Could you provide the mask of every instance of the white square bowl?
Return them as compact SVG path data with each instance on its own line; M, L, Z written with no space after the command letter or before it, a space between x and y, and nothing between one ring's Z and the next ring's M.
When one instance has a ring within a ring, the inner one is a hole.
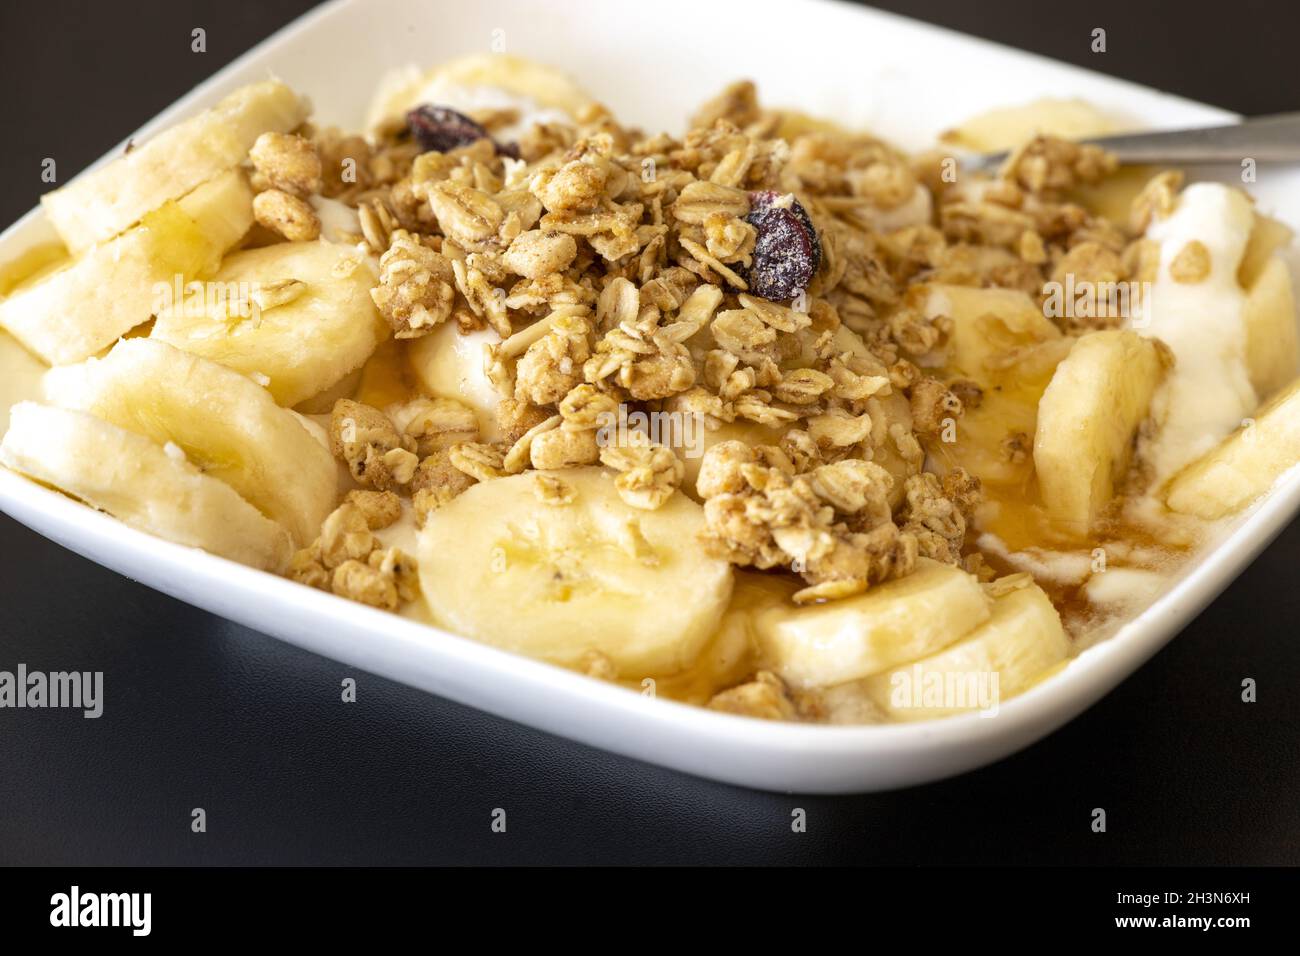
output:
M757 80L764 103L802 108L870 129L911 149L929 145L938 132L981 110L1047 96L1078 96L1153 128L1224 122L1230 113L879 12L822 2L660 0L653 7L596 0L551 3L504 0L455 5L404 0L344 1L321 7L268 39L132 135L137 141L215 102L230 89L274 73L314 99L317 120L358 128L375 82L389 68L495 48L566 68L629 123L677 131L694 105L740 75ZM1236 577L1300 509L1300 470L1294 470L1216 546L1190 565L1142 615L989 718L972 715L919 724L849 727L784 724L745 719L645 696L437 630L141 533L0 468L0 509L79 554L187 602L325 656L475 707L618 753L723 781L771 790L831 793L889 789L949 776L997 760L1047 735L1097 700L1157 651ZM1263 210L1300 225L1300 174L1261 167L1254 192ZM53 234L38 208L0 236L0 263Z

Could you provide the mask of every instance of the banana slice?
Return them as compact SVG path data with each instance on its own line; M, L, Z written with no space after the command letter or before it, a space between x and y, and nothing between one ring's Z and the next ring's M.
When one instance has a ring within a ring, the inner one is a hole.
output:
M455 399L475 410L484 442L501 437L497 409L503 397L486 373L486 347L500 343L500 338L493 330L485 329L462 335L454 322L445 322L429 334L411 341L408 347L409 362L423 386L431 397Z
M202 473L176 448L168 449L143 436L78 411L22 402L12 409L9 429L0 443L0 463L108 513L127 524L173 542L201 549L261 569L279 571L285 566L292 549L288 532L241 498L230 486Z
M420 533L418 551L422 589L434 619L449 630L500 647L567 666L575 666L588 651L600 651L626 680L676 673L693 661L714 631L727 607L733 576L729 564L704 555L695 538L704 525L702 507L679 494L655 511L635 510L621 501L610 473L595 467L539 473L560 480L574 492L568 505L542 504L535 490L538 472L479 483L430 515Z
M989 618L991 601L975 577L955 567L921 558L914 573L873 588L864 595L798 609L785 606L764 609L755 615L754 626L766 663L789 683L800 689L825 687L859 679L934 652L956 641Z
M947 316L953 325L944 353L943 375L951 379L970 379L984 390L980 402L969 406L956 421L953 434L927 442L929 452L946 467L961 467L991 486L1002 486L1019 499L1033 472L1028 453L1037 425L1038 403L1059 361L1068 353L1070 343L1028 295L1018 290L931 284L926 290L921 310L928 316Z
M50 370L44 381L46 399L62 407L81 410L161 443L174 442L203 473L225 482L268 517L284 525L300 547L311 541L336 502L337 472L333 458L291 412L278 406L266 390L232 369L145 337L123 340L103 358Z
M43 375L47 372L47 367L19 344L12 336L0 330L0 430L7 429L9 410L16 403L39 393Z
M1263 214L1256 209L1253 214L1250 231L1237 271L1237 281L1242 288L1250 290L1271 262L1276 258L1275 254L1289 245L1294 237L1293 231L1283 223Z
M1114 223L1127 223L1135 200L1150 181L1160 171L1157 167L1141 165L1123 165L1111 174L1094 183L1079 183L1067 191L1063 197L1066 201L1080 205L1095 216L1101 217Z
M967 287L936 283L927 286L921 308L926 317L945 316L952 320L952 332L947 343L943 362L950 373L970 378L981 386L997 385L1006 374L1008 352L1062 338L1061 332L1043 313L1042 309L1024 292L1012 289Z
M1243 319L1247 334L1246 359L1253 387L1260 398L1267 398L1294 379L1300 362L1300 345L1297 334L1297 316L1289 269L1281 257L1273 256L1263 268L1248 292L1243 309Z
M591 97L562 71L519 57L505 54L468 55L449 61L424 73L413 67L396 71L382 79L370 109L367 124L372 129L422 103L431 102L464 111L511 107L530 113L546 110L563 112L565 121L576 119L584 109L594 103Z
M893 720L906 721L933 719L973 710L995 712L1000 703L1032 686L1047 670L1061 663L1069 654L1069 642L1058 614L1045 591L1031 583L994 600L991 617L969 635L933 655L875 675L861 683L869 697Z
M78 259L0 302L0 324L50 365L74 363L100 351L160 310L160 300L189 279L216 269L223 253L241 239L253 223L252 192L242 172L234 169L203 185L176 202L169 202L146 214L139 225L115 239L95 247Z
M216 302L199 309L173 309L157 318L151 337L228 366L254 378L267 377L270 391L281 405L293 406L330 388L364 363L389 332L368 295L377 278L369 260L359 258L354 247L321 242L279 243L230 255L212 278L210 287L225 291L225 303ZM256 308L230 309L229 301L244 302L264 293L266 305Z
M942 134L945 142L979 152L1012 149L1036 135L1043 134L1072 139L1099 136L1120 130L1119 122L1081 99L1044 98L1022 106L993 109L971 118L955 129Z
M1042 498L1053 521L1070 534L1085 536L1100 511L1112 498L1115 481L1127 470L1138 425L1147 417L1152 398L1170 364L1167 348L1128 329L1091 332L1080 338L1056 370L1040 401L1033 457Z
M98 170L77 177L71 184L41 197L47 216L69 250L76 256L118 235L142 220L145 215L242 163L258 136L266 131L285 132L299 125L310 111L306 102L278 80L270 80L239 88L210 109L163 132Z
M1254 418L1211 451L1179 472L1169 484L1166 501L1171 510L1210 520L1221 518L1240 510L1266 493L1283 474L1300 462L1300 381L1296 381L1258 411Z
M329 388L297 404L293 409L303 415L329 415L337 401L354 397L362 381L364 366L347 375Z

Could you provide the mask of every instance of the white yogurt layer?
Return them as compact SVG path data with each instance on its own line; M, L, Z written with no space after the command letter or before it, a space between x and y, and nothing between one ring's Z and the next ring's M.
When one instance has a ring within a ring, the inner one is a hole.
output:
M1154 467L1154 490L1184 465L1208 451L1241 423L1258 404L1246 363L1247 332L1243 315L1245 294L1235 278L1254 222L1252 207L1243 192L1219 184L1199 183L1185 188L1171 216L1154 221L1147 231L1147 237L1160 243L1160 267L1143 307L1129 324L1142 334L1163 340L1174 352L1175 365L1152 401L1152 416L1158 427L1153 436L1139 444L1139 455ZM1170 274L1170 263L1193 239L1203 244L1210 254L1210 274L1200 282L1177 283Z
M1184 189L1171 216L1153 221L1145 236L1160 244L1159 268L1145 299L1126 324L1143 335L1162 340L1172 351L1176 362L1152 400L1153 431L1139 440L1138 455L1152 467L1155 476L1147 495L1129 502L1127 516L1180 544L1191 545L1197 536L1164 509L1160 487L1185 465L1216 446L1248 417L1258 404L1246 361L1247 331L1244 315L1246 295L1236 278L1254 222L1253 208L1243 192L1219 184L1198 183ZM1169 581L1168 571L1155 555L1109 543L1106 557L1119 563L1094 574L1092 552L1032 548L1013 553L996 535L984 533L977 545L1038 578L1067 586L1082 583L1088 602L1109 612L1129 614L1147 606ZM1210 273L1196 283L1175 282L1170 265L1191 241L1199 241L1209 253Z
M338 200L314 194L308 200L317 214L320 224L320 237L328 242L343 243L355 241L355 237L361 235L361 228L359 215L356 209Z
M384 529L379 529L373 532L383 548L398 548L410 556L417 554L418 532L414 509L409 500L402 499L402 515L395 523ZM398 612L400 616L431 626L437 626L431 614L427 603L422 594L414 600L401 603Z
M1149 605L1158 595L1167 582L1167 577L1160 572L1144 569L1118 567L1091 576L1085 586L1085 594L1091 603L1105 607L1129 611L1136 611Z
M571 124L574 120L563 110L543 106L533 98L498 87L460 84L441 76L433 76L418 86L420 71L413 66L385 78L376 97L376 104L389 104L396 91L401 90L400 98L412 107L421 104L445 106L465 114L497 110L514 110L519 114L516 122L492 130L493 138L502 143L516 140L535 124L558 123ZM372 123L378 118L383 107L377 106L372 112Z
M1089 551L1059 551L1046 548L1028 548L1018 551L1011 550L999 536L990 532L983 532L976 541L977 546L985 552L997 555L1018 571L1030 572L1038 580L1069 586L1084 582L1092 572L1094 558Z

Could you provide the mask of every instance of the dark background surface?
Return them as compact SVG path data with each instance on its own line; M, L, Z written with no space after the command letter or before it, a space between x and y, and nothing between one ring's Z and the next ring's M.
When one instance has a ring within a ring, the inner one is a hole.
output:
M0 668L103 670L106 716L89 721L72 711L0 710L0 864L206 863L946 863L1300 864L1300 650L1296 645L1300 524L1293 526L1177 640L1091 711L1043 742L995 766L943 783L887 794L847 798L788 797L716 785L576 745L347 668L198 611L85 561L0 515ZM9 223L37 202L41 158L56 156L63 181L209 74L312 5L304 0L233 4L226 2L51 2L0 5L0 99L6 148L0 151L0 223ZM1199 18L1190 5L1093 2L1061 8L1041 1L994 3L935 1L881 6L1247 113L1300 109L1293 55L1280 39L1296 32L1284 5L1236 3ZM1100 58L1088 52L1090 30L1106 27L1110 51ZM191 54L188 35L195 25L207 29L208 53ZM1244 676L1259 681L1259 702L1248 706L1238 699ZM340 680L358 678L359 702L339 703ZM1090 832L1093 807L1107 808L1108 833ZM208 833L190 833L190 810L206 809ZM790 832L794 807L808 811L807 833ZM507 834L490 832L491 813L507 810Z

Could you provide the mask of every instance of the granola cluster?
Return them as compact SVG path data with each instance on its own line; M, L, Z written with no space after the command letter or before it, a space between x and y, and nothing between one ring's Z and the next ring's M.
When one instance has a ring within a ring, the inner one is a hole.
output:
M704 543L707 550L736 564L764 569L784 566L803 576L811 585L794 596L797 603L848 596L865 590L870 584L909 574L919 553L916 535L902 533L894 522L889 498L895 479L880 465L854 457L809 468L810 459L800 458L802 468L779 446L753 446L730 440L712 447L703 461L696 489L705 501L706 529Z
M267 132L258 137L249 154L253 167L252 183L257 192L252 203L256 223L290 241L307 241L319 238L321 225L318 215L306 197L320 192L323 186L321 159L314 144L301 135Z
M287 573L293 580L362 603L387 610L396 610L400 603L415 600L420 591L415 560L398 548L384 548L373 532L390 526L401 517L402 507L399 497L392 491L355 490L323 521L319 536L308 547L295 552Z

